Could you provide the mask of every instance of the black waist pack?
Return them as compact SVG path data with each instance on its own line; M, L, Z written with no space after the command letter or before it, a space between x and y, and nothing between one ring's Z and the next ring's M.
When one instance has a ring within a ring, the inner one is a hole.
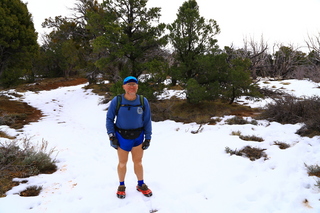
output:
M143 128L133 129L121 129L116 127L116 129L124 139L135 139L139 137L143 130Z

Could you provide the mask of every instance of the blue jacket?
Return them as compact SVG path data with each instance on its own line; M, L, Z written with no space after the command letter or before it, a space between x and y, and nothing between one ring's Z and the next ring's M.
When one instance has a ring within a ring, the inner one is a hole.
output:
M115 133L115 126L121 129L132 129L143 128L145 136L145 139L151 139L152 130L151 119L151 115L150 106L147 99L144 96L144 110L142 109L139 94L135 100L131 101L125 99L122 93L122 105L130 105L128 106L120 106L117 117L116 115L117 101L117 96L113 98L111 102L107 112L106 122L107 134Z

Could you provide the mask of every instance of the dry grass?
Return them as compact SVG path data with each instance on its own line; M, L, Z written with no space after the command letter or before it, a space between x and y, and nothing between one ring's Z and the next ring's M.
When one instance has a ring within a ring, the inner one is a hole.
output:
M316 181L315 187L316 185L320 190L320 166L316 164L317 165L309 165L305 164L309 176L314 176L318 178Z
M53 150L49 150L49 153L45 153L46 144L42 143L39 148L41 151L30 152L28 156L26 153L32 147L26 144L28 148L25 147L24 150L19 150L17 145L9 146L0 143L0 158L2 161L0 168L0 197L5 196L5 193L13 187L20 184L11 180L14 178L22 178L41 173L51 174L57 170L54 161L51 162L49 157ZM0 125L7 125L13 128L20 129L25 125L31 122L36 122L43 116L41 111L23 102L10 99L10 98L4 95L0 95ZM44 79L34 84L29 84L21 85L15 88L18 92L23 92L28 90L33 91L50 90L65 86L72 86L82 84L87 82L87 79L81 78L73 79L54 78L50 79ZM42 187L33 186L20 193L23 196L36 196L40 191ZM0 131L0 137L4 138L13 139L14 138ZM9 93L13 96L18 97L20 96L17 94Z
M46 141L42 141L42 143L37 146L31 143L30 138L25 138L21 141L14 140L4 143L0 143L0 180L1 184L0 189L0 196L5 196L5 192L11 189L12 187L17 185L17 183L11 180L14 178L24 178L40 174L50 174L56 171L57 167L55 164L55 160L50 157L53 153L55 149L47 150L47 145L48 145ZM27 192L24 193L27 194Z
M292 124L299 123L304 123L305 125L300 129L296 133L302 136L312 137L320 134L320 116L319 111L320 103L320 99L318 96L299 98L293 96L287 95L282 97L275 99L274 103L268 104L265 109L260 116L260 119L266 119L270 121L278 122L284 124L288 123Z
M233 131L232 130L231 135L236 136L241 136L241 132L239 131Z
M219 120L212 119L212 117L221 117L225 115L248 116L254 117L260 112L259 109L254 109L246 106L235 104L230 105L230 104L218 101L207 101L202 103L196 104L192 104L184 100L174 98L169 100L163 100L150 103L152 112L152 118L154 121L173 120L177 122L181 122L188 123L195 122L199 124L204 124L208 123L210 124L214 124Z
M247 146L239 150L233 150L228 147L225 148L225 152L231 155L244 156L248 158L252 161L254 161L261 158L264 158L264 160L267 160L268 158L266 153L264 151L267 149L262 149L249 146Z
M275 141L274 144L275 145L279 146L280 149L285 149L290 148L290 145L286 143L277 141Z
M28 103L12 100L4 95L0 96L0 125L7 125L12 128L19 129L21 129L24 125L29 123L38 121L42 116L42 115L41 111L27 104Z
M239 138L246 141L252 141L259 142L263 142L264 140L263 138L253 135L249 136L251 135L245 135L247 136L241 135L240 134Z
M318 165L309 165L305 164L305 165L307 169L308 175L311 176L315 176L320 178L320 166Z
M42 187L40 186L29 186L31 187L27 187L27 189L21 192L20 191L20 196L27 197L34 196L38 196L42 189Z
M68 78L70 79L62 78L45 78L47 79L42 79L33 84L28 84L20 85L16 88L15 88L18 92L31 91L39 91L56 89L60 87L72 86L86 83L88 82L86 78Z
M13 137L7 134L6 132L0 131L0 138L14 139L16 138L14 137Z
M248 120L243 118L239 116L233 116L235 117L226 120L226 124L231 125L240 125L249 124L256 125L259 123L255 120L249 121Z

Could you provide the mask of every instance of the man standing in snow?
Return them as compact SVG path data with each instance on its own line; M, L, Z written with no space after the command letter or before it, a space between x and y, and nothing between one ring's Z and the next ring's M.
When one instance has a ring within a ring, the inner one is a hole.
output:
M123 84L124 94L116 96L111 102L107 113L106 126L110 141L110 145L117 150L119 160L118 169L119 182L120 182L117 193L117 197L122 199L126 197L125 188L125 182L126 168L129 152L131 152L132 158L134 165L134 171L138 180L137 190L141 192L148 197L152 196L152 192L144 182L142 161L143 153L150 145L151 136L152 132L150 107L147 98L137 94L138 88L138 79L132 76L129 76L124 79Z

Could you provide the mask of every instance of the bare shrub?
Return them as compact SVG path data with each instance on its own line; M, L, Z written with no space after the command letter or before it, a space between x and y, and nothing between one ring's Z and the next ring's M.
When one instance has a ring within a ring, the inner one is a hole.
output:
M320 166L316 164L317 165L309 165L305 164L309 176L316 176L316 177L320 178ZM320 179L318 179L316 182L315 186L317 186L320 190Z
M274 103L269 103L259 117L261 119L266 119L270 121L275 121L281 123L289 123L293 124L298 123L304 123L305 125L300 129L296 133L302 136L307 136L312 137L320 134L320 115L319 111L320 105L320 97L318 96L298 98L290 95L287 95L283 97L275 100L274 99Z
M241 132L239 131L233 131L232 130L231 135L236 136L240 136L241 134Z
M304 112L305 110L302 106L298 99L296 97L289 95L287 95L282 98L276 99L275 98L274 103L271 103L267 104L265 110L261 113L260 117L263 118L267 119L270 121L275 121L281 123L297 123L301 121L301 115L306 112Z
M320 67L319 67L315 65L302 65L298 67L291 73L291 75L287 77L294 79L298 79L302 80L303 79L309 79L315 82L320 82Z
M0 167L1 167L0 171L5 170L15 170L20 169L29 171L26 176L36 175L40 173L44 173L49 172L56 169L55 161L50 157L54 151L54 149L47 151L47 147L48 143L46 141L42 141L42 142L38 147L31 144L30 138L25 138L20 140L15 140L5 143L0 143ZM18 146L19 142L22 142L22 147Z
M40 193L42 189L42 186L31 186L27 187L27 189L21 192L20 191L20 196L27 197L34 196L38 196Z
M319 97L315 96L313 97L309 97L297 98L291 95L287 95L278 99L274 99L274 103L270 103L266 105L265 110L262 112L260 117L266 119L282 123L295 123L304 122L311 118L316 114L319 114L318 110L320 106L320 101Z
M240 135L239 138L246 141L251 141L262 142L265 140L263 138L252 135L251 136L247 135L249 136Z
M192 134L197 134L202 132L203 130L202 123L196 131L191 131Z
M6 132L0 131L0 137L10 139L14 139L15 137L8 135Z
M317 112L316 108L320 106L320 101L318 104L314 104L314 106L310 107L308 118L305 118L304 121L304 126L301 127L296 133L302 136L305 136L312 137L316 135L320 135L320 115L319 110ZM317 108L318 109L320 108Z
M320 166L318 165L309 165L305 164L305 165L307 169L308 175L311 176L315 176L320 178Z
M264 151L267 149L263 149L247 146L237 151L238 150L233 150L228 147L225 148L225 152L231 155L244 156L248 158L252 161L254 161L261 158L264 158L264 160L267 160L268 158L266 153Z
M6 191L11 187L15 185L11 183L13 177L23 178L43 173L47 174L55 172L57 168L55 160L51 158L51 156L55 150L53 149L49 150L47 149L48 143L43 140L40 145L35 145L31 143L30 138L26 138L19 140L15 140L4 143L0 143L0 182L5 183L6 187L2 186L0 188L0 196L3 196Z
M279 146L280 149L286 149L290 147L290 145L286 143L277 141L275 141L274 144L275 145Z
M250 124L257 125L257 121L256 120L248 121L249 120L242 118L244 117L237 116L235 116L231 118L226 120L226 123L229 125L234 125L238 124L239 125Z
M316 182L315 186L317 186L320 190L320 180L319 178Z

